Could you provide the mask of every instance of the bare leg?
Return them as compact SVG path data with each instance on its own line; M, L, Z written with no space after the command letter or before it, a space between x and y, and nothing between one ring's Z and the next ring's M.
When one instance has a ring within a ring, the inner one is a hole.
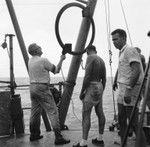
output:
M88 135L91 125L91 117L90 119L91 115L92 107L91 105L87 103L83 103L82 118L82 126L83 132L82 137L85 141L86 140L88 139Z

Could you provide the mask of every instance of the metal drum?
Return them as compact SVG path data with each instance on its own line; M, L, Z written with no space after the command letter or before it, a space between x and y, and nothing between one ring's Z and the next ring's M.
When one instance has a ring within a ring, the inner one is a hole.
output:
M12 123L9 109L10 103L10 91L1 91L0 94L0 137L4 137L10 135L11 131L11 125Z

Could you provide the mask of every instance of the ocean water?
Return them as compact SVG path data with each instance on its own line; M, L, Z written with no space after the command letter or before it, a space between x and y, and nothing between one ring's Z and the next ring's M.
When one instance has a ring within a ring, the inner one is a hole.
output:
M81 88L83 80L83 78L82 77L78 77L76 81L76 84L74 88L73 95L72 95L68 111L66 119L65 124L69 126L69 128L74 129L81 129L82 111L82 103L80 99L79 100L79 95ZM103 96L103 105L104 113L106 118L106 122L105 129L108 129L112 122L113 122L114 116L114 111L113 96L111 87L111 78L107 78L106 87ZM20 94L21 98L21 100L22 108L29 107L31 106L30 99L29 88L27 87L19 87L15 90L15 94ZM98 128L97 123L98 125L98 121L94 111L94 109L93 109L91 117L91 129L96 129ZM28 130L30 114L30 109L25 109L24 111L24 115L25 125L26 129ZM29 79L27 78L16 78L15 80L17 85L29 85ZM51 83L63 82L63 79L59 77L52 77L51 79ZM10 80L6 78L0 78L1 81L8 80ZM0 86L2 86L7 85L1 83ZM1 88L0 88L0 90L5 90ZM43 126L43 122L42 120L42 124ZM7 89L9 88L4 88ZM115 101L116 103L116 100Z

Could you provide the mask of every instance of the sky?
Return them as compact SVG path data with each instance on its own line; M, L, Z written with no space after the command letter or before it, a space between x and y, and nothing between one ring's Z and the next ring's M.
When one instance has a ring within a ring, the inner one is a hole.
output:
M112 49L112 73L114 77L117 68L118 62L118 50L113 47L112 41L110 46L108 46L106 18L106 10L108 7L108 1L110 10L109 8L110 15L109 19L110 25L110 32L117 28L121 28L127 30L127 25L131 38L131 42L128 36L128 44L130 45L132 41L132 46L138 46L141 50L147 61L149 56L150 48L150 38L147 37L147 34L150 29L150 0L122 0L122 4L125 16L125 18L122 11L121 6L120 0L97 0L97 2L93 18L95 23L96 30L95 39L93 44L97 47L98 55L102 57L106 64L107 76L111 76L110 71L109 57L109 53L108 48ZM67 3L76 2L72 0L12 0L13 4L18 21L22 34L25 44L26 48L28 48L29 44L34 42L38 44L42 47L43 52L42 56L48 58L52 63L56 65L58 63L62 50L58 43L55 33L55 23L56 17L60 9ZM63 42L72 43L74 49L79 31L82 19L81 9L73 7L66 10L62 16L60 22L60 32ZM0 44L4 43L4 38L5 34L15 34L15 33L10 17L5 0L0 0ZM18 42L15 36L13 40L14 60L14 73L15 77L28 77L28 75ZM0 77L9 77L9 60L7 50L0 47ZM63 64L62 68L63 74L66 78L70 65L72 59L72 55L67 54L66 59ZM78 74L78 76L84 76L84 70L80 67ZM86 56L84 53L83 58L83 63L85 66ZM62 77L62 72L57 75L50 74L52 76L57 76ZM89 39L91 35L91 29L88 37ZM8 45L10 41L7 39Z

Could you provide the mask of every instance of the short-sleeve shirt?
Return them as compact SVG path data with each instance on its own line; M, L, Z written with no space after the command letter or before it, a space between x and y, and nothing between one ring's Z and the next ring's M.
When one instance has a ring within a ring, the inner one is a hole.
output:
M43 58L38 56L34 56L30 58L28 63L29 75L30 79L30 83L49 83L50 81L50 75L49 71L54 72L55 68L55 64L54 66L47 58Z
M150 75L150 68L147 75L147 79L146 77L147 81L146 79L146 85L148 80L149 81L149 84L147 85L149 85L148 90L148 101L150 101L150 84L150 80L149 80L148 79ZM145 87L145 89L146 89L146 88ZM149 107L150 109L150 106Z
M136 49L132 47L130 47L127 45L126 45L121 49L120 53L119 58L118 75L117 82L123 84L131 86L129 85L130 83L130 78L132 74L132 70L131 66L130 66L132 62L136 62L140 63L141 67L141 70L139 78L137 84L141 84L143 76L143 71L140 57Z

